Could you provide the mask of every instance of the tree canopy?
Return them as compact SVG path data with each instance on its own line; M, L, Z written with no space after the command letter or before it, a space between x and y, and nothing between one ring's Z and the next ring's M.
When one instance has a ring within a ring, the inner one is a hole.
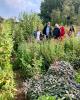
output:
M67 16L70 16L72 21L73 20L76 18L76 14L77 16L80 12L80 0L44 0L41 4L41 16L45 22L50 21L52 18L52 16L55 20L54 16L55 16L57 17L58 15L59 14L61 20L62 16L64 20L64 17L66 20ZM57 14L55 13L59 13Z

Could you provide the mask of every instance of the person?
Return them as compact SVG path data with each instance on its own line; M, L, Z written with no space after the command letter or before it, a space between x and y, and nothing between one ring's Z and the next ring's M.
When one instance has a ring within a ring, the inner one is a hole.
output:
M65 33L65 28L66 27L62 26L60 28L60 39L63 40Z
M40 36L41 32L39 27L37 27L36 33L35 37L36 35L36 39L38 43L40 40Z
M73 24L72 26L71 24L68 35L71 36L73 32L75 32Z
M53 31L53 36L56 40L57 39L60 37L60 29L58 24L55 24L55 27Z
M44 26L43 33L47 39L51 37L51 23L49 21L45 27Z

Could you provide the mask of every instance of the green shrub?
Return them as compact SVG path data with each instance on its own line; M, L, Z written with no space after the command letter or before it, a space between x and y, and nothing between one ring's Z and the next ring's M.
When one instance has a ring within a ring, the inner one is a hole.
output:
M75 79L77 83L80 83L80 72L77 72L75 76Z
M42 96L37 99L39 100L56 100L56 97L50 96Z
M51 40L44 42L43 42L40 47L40 53L44 59L44 65L46 70L49 68L50 64L54 62L55 61L62 60L64 56L64 51L63 44L59 42L55 43L57 42Z
M33 42L29 43L24 42L20 44L18 49L17 56L17 61L16 61L21 69L23 73L23 75L29 76L30 77L41 73L47 70L51 63L53 63L53 61L62 59L64 56L64 50L62 44L58 43L58 44L53 43L55 42L49 41L44 42L40 43L36 43L35 41L32 43Z
M13 99L13 95L14 85L13 74L12 67L10 63L11 53L13 45L11 34L12 32L12 22L9 20L5 20L2 25L2 32L0 34L0 100L9 100Z
M30 76L31 77L37 73L34 72L40 73L47 70L49 68L50 64L55 62L56 61L62 61L60 60L68 61L73 65L75 69L79 69L80 67L80 49L79 44L80 44L79 40L78 40L75 38L70 38L72 39L68 39L64 41L65 42L51 40L43 41L39 43L37 43L37 42L33 40L33 42L27 42L29 43L23 42L21 43L18 48L17 55L17 61L16 59L17 64L21 69L26 76Z
M20 15L19 22L20 23L16 24L15 29L15 36L14 34L15 38L16 41L20 42L22 41L19 41L20 38L21 40L22 35L24 39L27 40L28 40L28 37L30 41L31 35L32 37L35 30L36 32L37 26L39 26L41 30L43 27L42 21L38 15L34 13L29 14L25 13L23 13ZM16 26L17 26L17 27L16 28ZM18 39L18 40L17 40L17 39Z
M17 55L18 55L19 66L21 69L24 76L26 76L30 77L38 74L42 72L43 61L43 57L39 55L39 48L40 48L39 44L35 43L28 43L28 44L24 42L25 43L23 43L19 46Z
M38 25L42 31L43 26L42 21L38 15L34 13L29 14L25 13L22 13L19 18L19 22L15 23L13 37L14 42L14 46L13 47L16 52L17 52L18 48L19 45L26 40L29 41L33 41L31 40L35 37L33 37L34 35L34 31L36 31Z
M72 100L72 98L70 96L66 95L66 96L61 97L63 98L57 98L54 96L41 96L37 99L40 100Z
M29 41L34 41L33 36L34 31L36 31L38 25L42 31L43 26L42 21L38 15L34 13L29 14L25 13L23 13L20 15L19 22L15 24L14 35L13 33L14 47L13 45L14 51L13 49L12 55L16 57L15 58L13 61L13 67L14 69L18 69L19 68L18 65L19 61L18 56L19 58L18 52L19 54L18 50L20 50L17 48L20 48L21 44L25 42L26 40ZM30 58L28 54L27 56ZM29 68L27 69L30 69L30 65ZM33 47L32 48L33 50Z

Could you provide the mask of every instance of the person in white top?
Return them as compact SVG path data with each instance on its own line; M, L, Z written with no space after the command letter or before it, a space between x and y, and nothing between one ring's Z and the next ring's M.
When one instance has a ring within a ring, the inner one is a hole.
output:
M36 35L36 39L38 43L40 40L40 36L41 32L39 27L37 27Z

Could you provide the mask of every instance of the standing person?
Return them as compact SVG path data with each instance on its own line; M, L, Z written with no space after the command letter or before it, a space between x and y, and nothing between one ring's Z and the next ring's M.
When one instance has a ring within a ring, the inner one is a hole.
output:
M55 27L53 31L53 36L56 40L57 39L60 37L60 29L58 24L55 24Z
M37 27L36 35L36 39L38 43L40 40L40 36L41 32L39 27Z
M43 34L45 35L47 39L50 38L51 34L51 25L49 21L46 26L45 26L43 30Z
M63 40L65 33L65 28L66 27L62 26L60 28L60 39Z
M74 31L75 33L74 26L73 25L71 26L70 27L68 35L71 36Z

